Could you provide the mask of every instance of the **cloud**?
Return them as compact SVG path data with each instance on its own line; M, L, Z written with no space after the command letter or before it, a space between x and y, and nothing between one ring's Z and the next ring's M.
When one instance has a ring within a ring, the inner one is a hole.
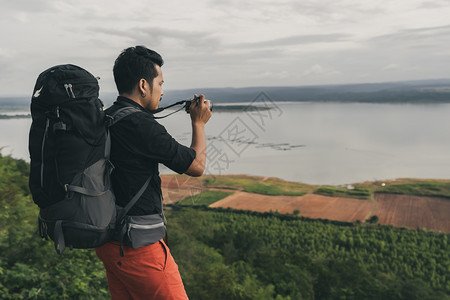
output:
M367 15L382 14L385 10L384 5L375 1L374 2L345 0L340 1L328 0L305 0L301 1L295 0L281 0L277 1L263 0L252 1L226 0L208 0L210 9L219 9L226 12L230 17L246 15L254 20L270 20L270 22L282 22L287 19L292 20L293 18L305 21L319 22L322 24L329 23L333 23L338 20L343 20L350 21Z
M16 0L12 1L8 0L0 1L2 10L9 13L14 12L33 12L31 13L47 12L54 9L53 5L54 1L50 0L28 1L30 0Z
M182 88L190 86L232 86L327 83L371 81L450 76L447 66L450 62L450 24L447 20L450 10L447 0L377 1L335 0L256 0L252 2L235 0L200 0L191 3L168 0L151 7L146 0L121 1L91 0L68 1L52 0L0 0L0 33L2 40L0 47L0 84L3 88L2 93L21 92L24 85L32 86L38 73L50 65L69 62L85 67L103 78L102 87L113 84L111 70L114 60L123 48L139 44L145 45L161 53L165 60L166 83L173 88ZM418 71L407 71L408 66ZM367 74L367 78L361 79L362 74Z
M205 47L210 48L217 48L220 44L219 40L213 37L211 33L168 29L157 27L150 27L135 27L125 30L119 30L101 27L91 27L90 30L95 33L100 33L115 37L119 37L130 40L135 44L145 44L160 45L164 43L176 44L179 46L185 46L193 48L200 49Z
M30 21L33 17L39 14L55 14L59 11L55 6L53 0L41 0L37 1L23 0L16 0L12 1L6 0L0 0L1 9L0 12L0 19L15 22L19 22L26 23Z
M262 78L279 79L283 79L291 77L292 75L291 73L287 71L284 71L274 72L267 71L256 75L255 78Z
M2 72L0 72L0 78L4 78L9 76L11 76L7 73L14 69L13 56L14 58L14 51L10 49L4 48L0 48L0 68Z
M9 49L4 48L0 48L0 60L3 59L10 59L8 58L12 57L12 51Z
M301 15L308 16L320 20L320 23L333 23L344 20L347 22L353 22L356 20L366 17L384 13L385 9L383 4L376 1L372 2L362 1L343 1L325 0L319 1L311 0L303 1L291 0L288 5L289 9Z
M388 65L387 65L381 69L388 71L391 70L399 69L400 66L397 64L390 64Z
M324 68L320 65L316 64L309 69L304 71L303 74L306 75L319 75L324 73Z
M421 4L419 8L432 9L448 7L448 1L444 0L437 0L433 1L427 1Z
M334 75L341 73L331 68L326 68L319 64L315 64L310 68L304 71L303 74L305 76L315 76Z
M300 45L320 43L330 43L346 41L352 36L345 34L336 33L334 34L327 34L305 35L296 35L280 38L258 42L246 43L242 43L235 46L249 48L274 47L280 47L296 45Z
M426 43L426 44L433 43L442 43L445 39L446 41L450 40L450 25L445 25L445 26L404 29L393 33L377 36L369 40L372 42L380 44L400 44L404 42L412 43L418 45Z

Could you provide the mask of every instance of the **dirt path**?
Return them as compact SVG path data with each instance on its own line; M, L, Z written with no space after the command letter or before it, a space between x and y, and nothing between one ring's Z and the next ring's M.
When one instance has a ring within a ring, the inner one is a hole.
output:
M374 199L372 199L367 201L370 201L372 204L372 206L370 210L367 214L363 219L363 220L367 220L369 218L374 215L374 212L377 206L377 201Z

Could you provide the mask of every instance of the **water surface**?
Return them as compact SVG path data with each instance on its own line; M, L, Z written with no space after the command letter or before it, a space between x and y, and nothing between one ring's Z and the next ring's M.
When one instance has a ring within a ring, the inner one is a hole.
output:
M289 180L315 184L344 184L372 180L379 180L409 177L422 178L450 179L450 104L375 104L353 103L287 103L276 103L275 109L268 111L215 112L206 127L208 142L208 161L207 174L247 174L278 177ZM15 157L29 160L27 145L29 127L32 119L0 120L0 146L4 146L3 154L11 153ZM191 136L191 128L189 115L182 111L160 121L175 138L189 147ZM161 167L161 173L172 173L165 168Z

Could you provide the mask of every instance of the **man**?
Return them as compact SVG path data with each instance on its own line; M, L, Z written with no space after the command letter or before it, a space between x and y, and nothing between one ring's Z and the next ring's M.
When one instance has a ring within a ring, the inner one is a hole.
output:
M183 146L170 136L162 125L155 121L152 112L158 108L163 92L162 86L164 82L162 71L163 60L159 54L143 46L126 48L117 58L114 65L114 77L119 94L117 101L105 112L110 115L122 107L127 106L137 107L139 111L125 117L111 127L111 160L116 169L112 174L112 181L118 205L124 207L151 176L150 183L134 206L129 210L128 215L135 216L162 214L161 182L158 169L158 163L162 163L177 173L183 173L193 176L200 176L204 172L206 157L206 144L204 127L211 116L209 102L200 94L200 101L191 103L190 112L192 127L192 142L190 147ZM188 299L176 264L166 244L162 240L146 246L134 249L124 244L123 248L124 256L119 255L120 242L112 241L96 249L97 256L103 261L106 271L112 299Z

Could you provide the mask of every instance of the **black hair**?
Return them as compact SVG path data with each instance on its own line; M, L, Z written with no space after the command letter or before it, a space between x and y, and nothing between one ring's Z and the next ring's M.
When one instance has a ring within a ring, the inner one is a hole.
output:
M114 78L119 94L128 93L132 93L139 81L139 80L143 78L149 82L152 91L153 85L153 79L159 75L155 67L155 64L161 67L164 62L162 58L158 53L143 46L137 46L135 47L130 47L122 51L115 61L113 70Z

